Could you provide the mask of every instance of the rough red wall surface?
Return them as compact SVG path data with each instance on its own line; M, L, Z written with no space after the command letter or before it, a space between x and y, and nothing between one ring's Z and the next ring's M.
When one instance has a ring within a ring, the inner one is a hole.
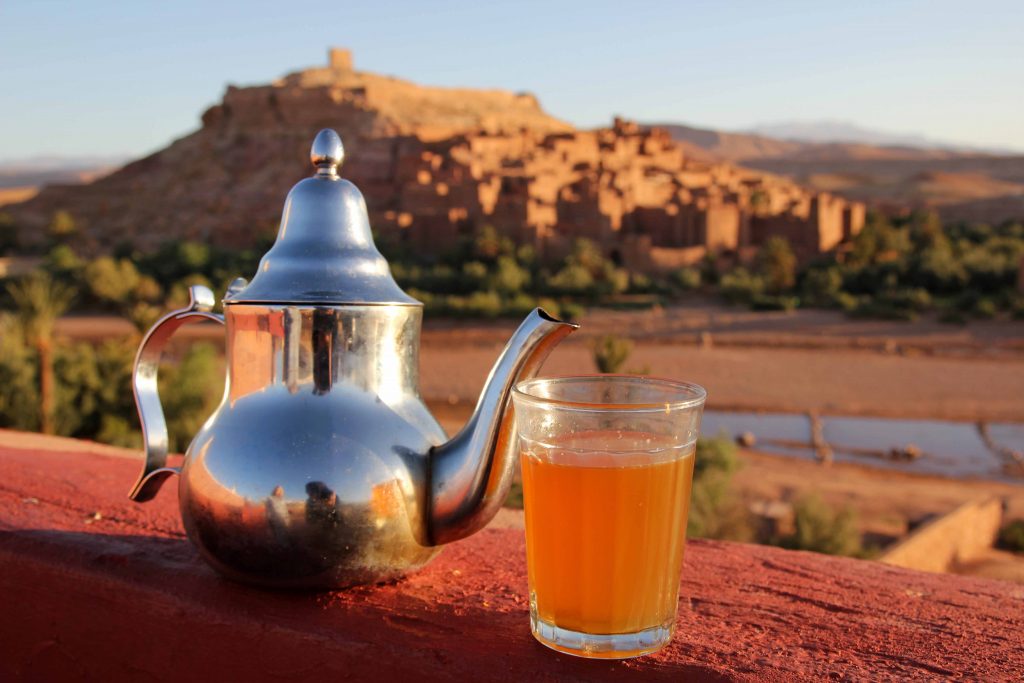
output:
M137 473L138 462L108 455L0 448L0 680L497 680L754 680L1010 679L1024 671L1024 587L1006 583L908 571L874 563L740 544L694 541L688 547L676 639L657 655L624 662L586 661L548 651L532 639L528 629L523 535L520 531L488 530L450 547L426 569L398 583L325 594L269 593L224 581L203 564L181 532L173 485L147 506L130 503L125 496Z

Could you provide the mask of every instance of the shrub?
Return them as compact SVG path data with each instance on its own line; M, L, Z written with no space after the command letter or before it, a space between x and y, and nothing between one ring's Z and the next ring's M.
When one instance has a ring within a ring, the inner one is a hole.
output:
M13 315L4 312L0 317L0 427L22 430L37 430L39 426L39 385L37 376L38 362L36 356L23 342L18 322Z
M931 307L932 301L931 295L925 290L920 288L913 288L881 292L873 298L867 297L860 299L854 307L846 310L854 317L907 321L916 320L918 312L927 310Z
M963 325L967 324L968 320L967 316L961 311L953 309L947 309L942 311L938 317L938 321L942 323L948 324Z
M856 556L862 554L861 536L857 526L857 517L852 508L845 507L838 511L834 510L823 502L816 494L800 498L794 505L794 533L780 540L780 546L792 549L805 550L834 555Z
M519 266L514 258L507 256L500 256L497 260L496 267L489 279L489 284L495 291L505 294L512 294L520 292L529 285L531 277L529 271Z
M447 310L458 317L475 317L496 318L502 313L503 303L500 297L496 292L488 291L477 291L465 297L451 296L445 297Z
M517 317L522 317L527 315L537 306L537 302L534 298L527 294L521 292L516 294L511 298L505 301L502 307L502 315ZM557 317L557 314L549 312Z
M84 343L61 346L58 350L54 365L57 393L54 421L56 434L68 436L90 435L95 433L97 423L93 422L98 416L101 405L100 394L104 383L114 379L100 376L94 346Z
M85 262L77 255L71 247L65 244L60 244L53 247L47 254L44 260L44 268L56 278L66 281L74 281L78 279L82 270L85 266Z
M594 279L589 270L579 264L568 264L561 269L549 280L548 284L555 292L572 295L583 295L594 286Z
M740 462L736 455L736 444L725 435L699 439L696 448L696 458L694 468L694 479L700 478L711 472L720 472L730 476L740 469Z
M994 292L1006 287L1012 287L1015 283L1019 258L1024 249L1008 243L1002 238L993 238L984 244L966 250L961 257L962 263L968 274L971 286L986 292Z
M124 304L140 285L140 274L132 262L124 259L116 260L109 257L101 257L87 264L84 270L84 279L91 295L100 301L117 304Z
M861 304L860 298L846 292L839 292L836 297L836 303L839 308L848 314L853 313Z
M830 307L837 306L837 298L841 293L843 282L842 274L837 266L822 268L814 268L807 270L801 282L801 302L810 306L823 307Z
M954 292L959 290L968 282L968 274L963 264L957 259L948 242L942 242L937 245L926 249L919 254L915 261L911 278L913 282L934 292Z
M1013 552L1020 553L1024 553L1024 520L1020 519L1016 519L1008 522L999 530L996 543L999 548Z
M885 294L881 297L881 301L896 308L903 308L919 312L927 311L932 305L932 298L928 291L922 288L909 288L892 291Z
M1024 296L1017 296L1010 305L1012 316L1013 318L1019 320L1024 320Z
M689 514L687 524L687 536L692 537L748 541L753 538L753 528L748 514L742 504L733 497L731 490L732 476L740 467L734 443L723 435L716 438L702 438L697 442Z
M990 319L995 317L997 312L997 308L994 301L990 298L985 297L977 300L973 306L972 313L976 318L983 319Z
M685 292L694 290L700 287L702 278L700 270L690 267L685 267L677 270L673 271L670 277L671 284L681 291Z
M77 231L77 225L71 213L65 210L57 210L53 215L49 227L49 233L52 237L59 238L65 238L75 234Z
M730 303L737 304L750 304L754 298L762 293L764 289L764 284L760 277L750 274L744 267L739 267L722 276L719 287L721 295Z
M912 309L885 301L878 301L870 299L864 299L853 309L848 313L854 317L901 321L914 321L917 317L917 313Z
M757 311L791 311L796 309L800 303L799 297L788 296L755 295L750 303L751 309Z
M559 304L562 318L569 321L575 321L580 319L586 311L585 307L577 303L568 302Z
M645 274L632 272L628 274L629 281L628 292L640 294L649 293L655 290L655 286L653 280Z
M632 341L611 335L606 335L594 342L593 349L593 356L595 364L601 373L617 373L628 358L633 348Z
M980 293L976 290L972 289L966 289L959 294L954 300L953 305L959 310L966 313L971 313L974 309L978 301L982 298Z
M479 261L469 261L462 266L461 273L461 284L463 289L470 291L482 288L488 276L488 270L486 265ZM432 272L428 282L436 288L443 282L449 279L446 275L452 271L446 266L438 266Z
M773 294L778 294L792 288L796 280L797 260L788 241L784 237L776 236L766 241L757 254L757 272L762 277L766 291Z
M161 397L168 420L168 432L172 450L180 452L185 449L215 408L224 390L223 364L215 346L209 343L198 343L191 345L177 366L162 367L160 386Z

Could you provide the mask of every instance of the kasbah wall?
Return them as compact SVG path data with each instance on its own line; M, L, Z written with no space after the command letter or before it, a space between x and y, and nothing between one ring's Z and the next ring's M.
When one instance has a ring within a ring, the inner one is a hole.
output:
M687 160L666 132L618 119L610 129L541 135L524 131L514 134L470 134L432 143L411 140L403 144L393 175L386 162L375 168L359 162L359 173L373 213L372 222L381 234L428 253L487 223L518 241L534 245L543 258L556 259L568 252L575 238L590 238L625 267L646 272L663 272L699 262L707 252L747 256L773 235L784 236L802 258L830 250L859 232L865 221L865 205L826 194L809 192L790 183L722 164L705 164Z

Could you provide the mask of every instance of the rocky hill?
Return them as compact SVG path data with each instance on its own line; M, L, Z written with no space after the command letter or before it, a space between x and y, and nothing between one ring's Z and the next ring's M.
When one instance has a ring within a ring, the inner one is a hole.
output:
M30 201L4 208L14 216L23 247L42 244L55 211L69 211L77 223L76 248L94 254L128 242L148 250L169 239L190 239L226 245L246 245L275 231L287 188L310 172L306 149L317 129L333 126L343 137L347 153L342 172L364 191L376 231L425 252L444 250L459 236L488 224L556 259L577 237L591 238L622 263L641 269L667 269L694 262L709 250L740 254L774 234L784 234L805 254L831 248L860 229L864 207L766 174L694 158L665 132L621 121L606 129L579 131L544 112L532 94L429 87L355 70L347 50L331 50L329 65L296 72L268 85L228 89L220 103L203 113L201 129L86 186L48 186Z

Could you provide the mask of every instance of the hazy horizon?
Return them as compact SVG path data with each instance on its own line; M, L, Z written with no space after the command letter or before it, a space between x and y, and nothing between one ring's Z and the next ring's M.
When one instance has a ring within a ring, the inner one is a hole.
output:
M219 100L226 86L266 83L289 72L324 63L329 45L352 48L357 69L388 74L427 85L491 88L533 92L548 113L584 128L606 125L614 116L739 132L787 122L840 122L873 131L918 136L946 145L1024 151L1024 127L1018 120L1024 105L1024 54L1015 47L1024 7L1010 2L974 2L969 14L952 2L863 3L854 7L823 7L814 3L788 2L767 7L756 3L639 4L628 9L607 3L443 3L425 7L402 1L383 6L316 7L317 21L271 2L235 3L213 7L191 0L170 6L12 2L0 7L0 86L6 106L0 109L0 161L52 156L135 157L156 150L198 128L201 112Z

